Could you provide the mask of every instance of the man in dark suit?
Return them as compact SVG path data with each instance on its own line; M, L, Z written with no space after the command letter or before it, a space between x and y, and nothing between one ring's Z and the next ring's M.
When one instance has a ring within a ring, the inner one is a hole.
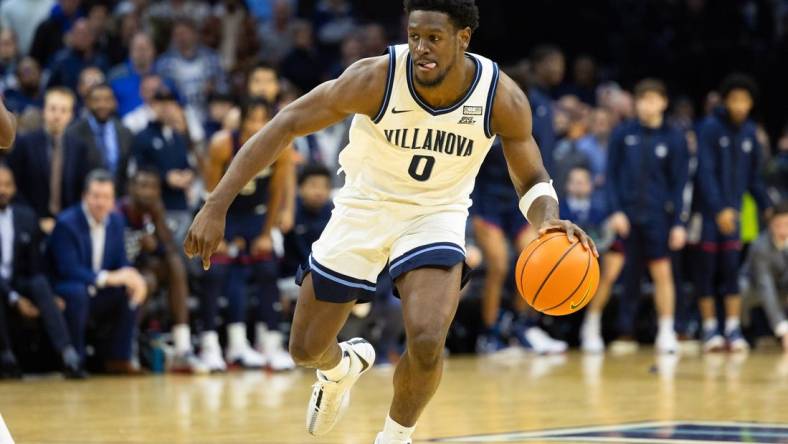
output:
M84 178L93 167L87 148L79 139L64 133L66 128L73 118L75 99L73 92L63 88L52 88L46 92L43 116L44 128L27 133L19 136L9 157L9 164L17 176L18 198L33 208L38 217L41 230L47 235L51 232L55 222L54 218L61 210L78 202L82 191Z
M34 213L30 208L22 204L10 204L16 191L13 174L8 166L0 163L0 376L18 376L19 372L13 354L10 350L6 312L8 308L18 311L22 317L30 319L40 318L54 347L62 356L66 377L83 378L85 375L81 368L79 357L72 344L61 310L62 300L57 301L46 277L42 271L38 250L39 227Z
M131 133L114 115L117 107L117 103L112 89L107 83L101 83L90 88L86 96L86 105L89 112L87 116L78 120L66 130L66 136L73 136L81 141L88 147L89 163L110 171L115 177L115 184L118 195L124 195L128 176L128 166L133 138Z
M57 218L57 223L49 240L49 255L52 262L55 293L64 298L66 305L65 314L70 333L76 348L84 360L85 353L85 335L89 319L93 321L99 330L109 329L110 333L104 340L96 344L97 358L104 361L104 370L114 373L138 373L131 361L133 337L138 308L146 298L147 290L145 281L138 271L129 266L124 243L124 225L121 215L112 212L115 205L115 194L113 176L105 170L94 170L87 177L82 203L64 210Z

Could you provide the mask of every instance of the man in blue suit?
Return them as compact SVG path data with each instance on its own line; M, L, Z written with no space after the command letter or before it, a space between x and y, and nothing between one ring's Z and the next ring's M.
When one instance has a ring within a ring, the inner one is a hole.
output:
M88 147L74 136L65 134L65 130L73 118L75 101L74 93L65 88L52 88L46 92L43 114L44 127L19 136L9 157L9 163L16 176L19 200L32 207L38 217L41 230L47 235L51 233L57 215L61 210L78 202L81 194L84 178L95 165L90 160Z
M98 357L104 360L104 370L114 373L138 373L131 363L133 337L138 308L146 298L147 288L144 279L137 270L129 266L124 243L124 224L120 215L112 212L115 205L114 177L106 170L94 170L87 177L82 203L66 209L60 214L49 242L49 252L53 267L55 293L62 297L66 303L65 315L74 345L84 359L85 353L85 334L89 319L95 322L99 328L106 326L110 332L109 336L96 346Z

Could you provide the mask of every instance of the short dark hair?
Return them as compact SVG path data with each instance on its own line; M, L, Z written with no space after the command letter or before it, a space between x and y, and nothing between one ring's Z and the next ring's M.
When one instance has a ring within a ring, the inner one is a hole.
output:
M478 28L479 22L479 12L474 0L404 0L404 8L407 15L416 10L441 12L447 14L454 25L458 28L470 28L472 32Z
M133 181L142 176L152 176L159 180L160 180L160 174L159 170L155 167L151 165L142 165L138 167L133 176Z
M658 79L654 78L645 78L636 83L634 90L634 95L637 99L649 92L653 92L658 94L665 98L668 98L667 92L667 88L664 82Z
M774 205L773 209L773 213L772 217L786 215L788 215L788 200L784 200Z
M331 181L331 174L327 167L322 164L316 163L312 163L304 166L299 175L298 181L298 185L301 186L305 181L311 177L319 176L323 176L327 178L330 183Z
M249 115L254 109L259 108L264 108L270 117L272 113L272 107L270 103L261 97L252 97L243 101L241 105L240 112L240 121L244 122Z
M89 189L90 185L94 183L110 183L114 185L114 178L112 174L107 170L102 168L98 168L89 172L85 180L85 192Z
M723 100L727 97L730 92L736 89L744 89L749 93L753 100L756 99L758 92L758 87L756 82L751 76L741 73L732 73L724 78L720 85L720 93Z
M114 91L109 84L105 82L101 82L90 87L87 92L86 97L86 98L90 98L94 92L100 89L108 89L113 95L114 97Z
M531 63L535 65L539 64L545 60L549 57L555 55L564 55L560 48L554 45L550 44L542 44L533 48L530 54L529 59Z
M248 73L250 76L254 72L258 70L268 70L273 71L278 78L279 74L278 69L272 64L268 62L264 61L259 61L251 67Z

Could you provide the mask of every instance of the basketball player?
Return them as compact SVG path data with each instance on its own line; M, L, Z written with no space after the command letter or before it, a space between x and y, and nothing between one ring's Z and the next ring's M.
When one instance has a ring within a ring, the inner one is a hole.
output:
M206 269L222 239L226 211L236 194L258 171L270 165L294 137L314 132L355 114L348 145L339 156L347 181L337 195L331 220L314 247L307 267L300 276L301 289L291 332L290 352L297 364L318 369L305 421L310 435L322 435L330 431L349 404L349 391L358 378L372 366L375 356L372 346L360 337L338 344L335 339L355 303L373 297L377 276L387 264L402 301L408 346L394 374L394 397L383 431L377 435L376 444L409 444L417 420L440 383L445 338L458 304L463 269L465 225L475 176L496 135L500 136L523 213L539 232L563 230L572 242L582 241L583 248L597 250L579 226L558 219L558 203L531 133L531 111L525 95L491 60L466 52L478 20L478 10L473 0L405 0L405 10L408 15L408 44L389 47L389 55L359 60L336 79L323 84L287 106L245 144L193 222L184 246L188 256L200 255Z
M284 335L278 331L279 316L274 307L279 301L277 258L273 251L272 230L282 204L285 184L292 166L290 153L285 151L271 168L264 168L246 183L228 209L225 246L215 260L222 265L206 272L205 280L206 306L203 312L203 321L206 325L202 338L201 356L213 372L224 370L213 321L216 317L215 294L225 287L228 300L227 361L248 368L269 367L274 370L288 370L296 366L283 347ZM214 136L204 171L207 190L213 190L227 167L245 142L263 127L273 113L271 105L262 98L252 98L241 106L241 128L237 131L221 131ZM246 327L246 283L251 278L261 288L257 316L257 347L261 353L252 349L248 342Z

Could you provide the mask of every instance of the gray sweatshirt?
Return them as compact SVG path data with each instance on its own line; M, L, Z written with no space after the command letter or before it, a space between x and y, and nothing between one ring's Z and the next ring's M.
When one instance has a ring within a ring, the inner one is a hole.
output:
M748 260L750 278L752 283L752 289L757 293L761 300L765 311L775 335L780 337L788 332L788 322L785 315L786 299L788 299L788 246L779 249L774 243L771 235L766 229L753 243L751 247Z

